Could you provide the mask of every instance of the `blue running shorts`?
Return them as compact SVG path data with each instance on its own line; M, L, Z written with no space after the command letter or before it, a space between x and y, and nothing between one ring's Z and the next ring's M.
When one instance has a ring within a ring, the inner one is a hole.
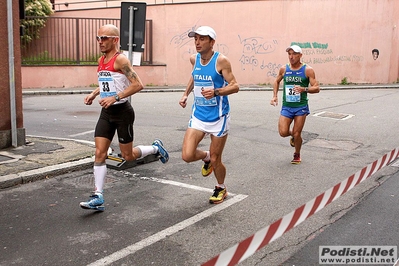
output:
M292 119L294 119L295 116L299 116L308 115L310 114L309 107L307 104L306 106L300 107L291 107L283 106L280 113L283 116Z

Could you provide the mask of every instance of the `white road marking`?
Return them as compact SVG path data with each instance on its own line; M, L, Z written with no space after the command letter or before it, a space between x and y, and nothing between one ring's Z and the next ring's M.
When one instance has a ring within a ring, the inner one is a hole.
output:
M194 224L199 221L200 221L241 201L248 197L248 195L239 194L237 195L229 192L229 198L222 203L214 206L183 221L161 231L140 241L129 246L92 263L87 266L108 265L132 254L165 238ZM169 180L165 180L151 177L139 177L142 179L147 179L151 181L182 187L205 192L213 192L213 189L205 188L187 184ZM94 143L88 141L64 138L48 137L29 135L32 137L65 140L72 140L78 142L94 145ZM83 159L86 160L93 160L93 158Z
M109 255L92 263L88 264L88 266L100 266L108 265L115 262L136 252L161 240L194 224L199 221L204 219L233 205L245 199L249 195L244 195L240 194L236 195L229 193L230 196L235 195L231 198L229 198L222 203L214 206L183 221L163 230L140 241L124 248ZM164 180L153 178L145 178L152 181L188 188L200 191L204 191L208 192L213 190L169 180Z
M170 180L165 180L152 177L138 177L145 180L147 179L152 181L161 183L166 184L172 185L180 187L187 188L199 191L207 192L212 193L213 191L213 189L200 187L183 183ZM235 196L235 194L229 192L228 195L233 196Z
M75 137L85 135L94 133L94 130L89 130L91 131L87 131L75 134L69 135L69 137Z
M31 135L27 135L27 137L38 138L51 139L55 140L72 141L76 142L90 145L95 146L95 142L94 141L90 141L75 139L66 138L52 137L43 136Z

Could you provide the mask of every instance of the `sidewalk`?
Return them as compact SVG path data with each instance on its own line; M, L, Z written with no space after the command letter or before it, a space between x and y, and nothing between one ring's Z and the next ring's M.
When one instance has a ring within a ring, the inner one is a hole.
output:
M92 87L81 87L79 88L41 88L23 89L23 95L43 95L66 94L89 94L96 88ZM333 85L322 85L320 86L322 90L339 90L362 89L372 89L399 88L399 83L397 84L363 84ZM184 92L186 86L153 86L151 87L145 87L140 93L157 92ZM272 85L242 85L239 90L246 91L273 91Z
M26 145L20 146L16 148L12 147L0 150L0 189L8 188L14 186L42 179L69 172L88 168L92 166L94 161L93 157L95 149L94 144L65 139L54 139L26 136Z
M0 189L7 188L25 183L47 178L72 171L91 168L93 164L94 148L94 143L79 141L71 139L55 139L37 137L28 135L26 138L27 144L16 148L12 147L0 150ZM54 88L32 89L23 89L23 96L42 95L67 94L88 94L95 88L85 87L80 88ZM394 88L399 88L399 84L381 84L373 85L336 85L320 86L325 90L375 89ZM175 87L161 86L159 87L146 87L141 93L162 92L183 92L186 87ZM262 86L253 85L249 86L242 86L241 91L258 91L263 90L272 91L272 86Z

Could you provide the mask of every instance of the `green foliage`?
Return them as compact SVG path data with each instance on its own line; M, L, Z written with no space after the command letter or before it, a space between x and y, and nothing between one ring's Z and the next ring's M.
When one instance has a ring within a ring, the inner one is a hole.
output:
M46 18L35 18L31 19L27 19L21 20L21 25L24 30L24 34L21 38L21 44L25 45L31 42L31 41L40 37L40 29L44 27L46 22ZM47 17L53 13L52 6L50 0L25 0L25 16L43 17Z
M45 51L41 53L33 56L25 57L22 60L24 65L74 65L78 64L76 60L77 59L65 58L57 59L53 58L49 55L48 51ZM88 56L87 58L79 62L82 65L97 65L97 58L100 56Z
M51 2L48 0L25 0L25 12L26 16L43 16L43 17L51 15L53 13L52 6Z
M88 62L95 62L93 63L98 64L98 60L102 55L102 53L94 55L87 55L83 60L83 61Z
M49 61L49 55L47 51L43 52L38 55L31 56L24 58L23 57L23 61L31 62L35 62L33 63L36 64L36 62L45 61Z
M341 83L339 84L344 85L348 85L349 83L347 79L347 77L344 77L341 81Z

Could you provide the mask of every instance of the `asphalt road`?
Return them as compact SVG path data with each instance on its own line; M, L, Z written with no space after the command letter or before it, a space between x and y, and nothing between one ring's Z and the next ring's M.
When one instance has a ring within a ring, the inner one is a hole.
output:
M324 246L394 246L398 247L399 241L399 232L397 229L397 222L399 219L399 212L396 210L399 202L399 173L396 173L380 186L367 196L342 217L324 230L320 235L308 243L298 252L285 262L283 265L297 265L295 266L317 265L319 261L319 247ZM373 265L392 265L395 263L376 263ZM390 258L386 257L387 261Z
M0 252L0 265L103 265L106 261L114 265L199 265L274 222L399 146L397 106L399 95L399 89L360 89L356 90L324 90L319 94L310 96L311 115L307 119L303 134L302 161L301 165L290 165L293 149L289 144L289 139L279 137L277 127L280 107L268 105L272 95L270 91L242 91L230 97L232 108L232 124L224 155L227 172L226 184L230 195L224 203L216 206L208 205L208 199L215 184L214 176L205 178L200 175L201 162L187 164L181 160L181 144L191 108L182 109L178 104L182 92L140 93L131 98L136 112L135 133L135 144L150 144L156 138L161 138L169 152L170 160L166 165L156 162L138 166L124 171L110 170L105 190L106 212L97 213L80 209L78 204L91 193L93 179L91 169L0 191L2 203ZM395 186L383 186L399 169L394 166L387 166L299 225L248 258L240 265L316 265L314 250L318 238L335 236L335 245L346 244L347 229L357 230L352 239L355 245L367 245L370 238L367 234L356 233L375 229L364 223L348 226L349 220L345 214L361 215L355 208L363 202L367 203L376 190L378 205L370 204L368 211L372 212L382 204L388 204L393 218L398 217L396 193L387 190ZM24 96L24 124L28 135L92 140L94 127L100 110L98 105L87 106L83 104L83 95L50 95L46 96ZM392 223L390 229L382 229L380 238L373 241L374 245L397 245L398 238L386 239L397 224ZM380 215L376 223L392 219ZM204 139L202 146L205 150L210 139ZM388 200L383 197L387 194L394 195ZM115 140L112 145L117 150Z

